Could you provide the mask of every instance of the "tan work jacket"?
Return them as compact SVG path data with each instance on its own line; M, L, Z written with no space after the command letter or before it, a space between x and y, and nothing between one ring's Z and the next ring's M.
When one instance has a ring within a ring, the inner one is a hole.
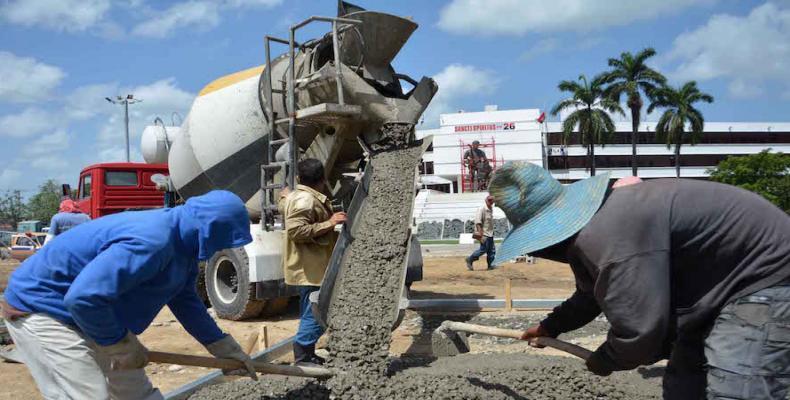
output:
M284 218L285 235L284 242L283 263L285 283L289 285L300 285L319 286L323 278L335 244L338 236L334 229L319 236L320 231L327 229L332 224L329 220L332 215L331 203L325 195L309 187L302 185L297 185L295 190L280 199L278 206Z

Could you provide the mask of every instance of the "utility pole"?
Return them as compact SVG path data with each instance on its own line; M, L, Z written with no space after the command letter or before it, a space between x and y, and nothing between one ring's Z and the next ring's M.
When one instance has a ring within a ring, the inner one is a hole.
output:
M126 154L126 162L130 162L130 154L129 131L129 115L128 108L129 104L133 104L143 101L140 99L135 99L132 94L127 94L126 97L120 96L116 96L116 99L114 100L109 97L104 97L107 101L113 104L122 104L124 107L125 136Z

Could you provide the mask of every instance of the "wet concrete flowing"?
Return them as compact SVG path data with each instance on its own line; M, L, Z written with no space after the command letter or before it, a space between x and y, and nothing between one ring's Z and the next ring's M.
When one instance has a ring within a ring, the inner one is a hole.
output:
M372 399L386 387L385 377L387 370L391 329L397 315L398 299L403 286L403 268L407 251L411 205L414 189L415 167L421 155L419 146L377 154L371 161L373 168L368 196L354 224L354 240L347 250L343 262L343 274L335 288L335 296L329 311L329 365L338 373L327 384L335 397L346 399Z

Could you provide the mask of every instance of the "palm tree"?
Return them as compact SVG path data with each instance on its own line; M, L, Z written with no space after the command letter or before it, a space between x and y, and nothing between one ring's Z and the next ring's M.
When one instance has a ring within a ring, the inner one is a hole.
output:
M558 86L560 91L572 93L572 97L562 100L552 108L551 114L556 115L565 110L572 110L571 114L567 116L563 122L563 132L566 137L571 135L578 125L581 143L587 147L591 176L595 176L595 163L594 146L598 143L603 144L607 142L611 134L616 130L610 114L616 112L622 115L623 111L618 102L604 95L603 84L601 77L597 77L589 82L585 75L580 75L577 81L561 81Z
M638 130L643 102L640 92L644 93L648 99L652 101L652 92L666 83L665 77L645 64L646 60L657 54L653 48L646 48L634 55L629 52L623 52L619 59L610 58L607 63L612 69L603 75L603 82L609 85L605 91L607 95L619 103L620 99L624 93L627 97L627 105L631 112L632 128L632 154L631 163L633 176L637 176L638 164L636 151Z
M659 139L666 141L667 148L674 144L676 176L680 178L680 150L685 134L689 133L691 145L696 144L702 135L704 128L704 118L701 112L694 107L694 103L700 102L711 103L715 100L711 95L701 92L698 88L695 81L691 81L676 89L666 86L656 89L653 101L647 109L648 114L656 108L660 107L665 109L656 126L656 133ZM690 130L686 132L687 125Z

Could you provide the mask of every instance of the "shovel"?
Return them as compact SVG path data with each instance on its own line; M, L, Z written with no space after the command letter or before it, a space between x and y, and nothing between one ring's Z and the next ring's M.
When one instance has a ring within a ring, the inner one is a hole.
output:
M523 333L522 331L466 323L453 321L445 321L433 332L431 340L433 354L438 357L452 356L470 352L467 334L472 333L507 338L520 339ZM530 340L530 343L553 348L573 355L586 361L591 356L592 352L584 348L558 339L547 337L538 337Z

